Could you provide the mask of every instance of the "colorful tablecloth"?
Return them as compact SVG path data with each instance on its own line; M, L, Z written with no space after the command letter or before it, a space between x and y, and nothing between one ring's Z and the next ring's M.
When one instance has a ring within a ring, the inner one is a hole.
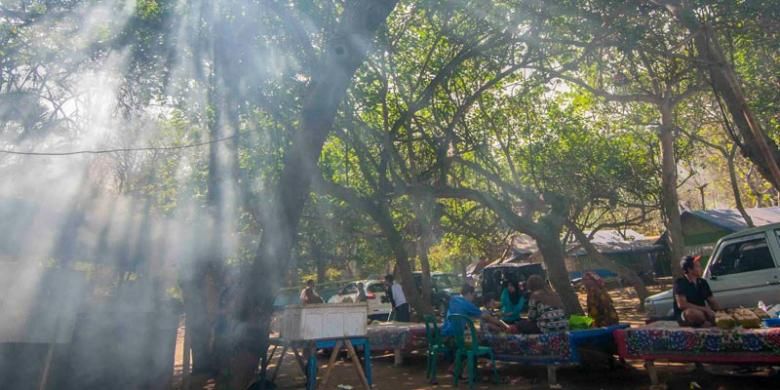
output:
M552 364L580 364L580 358L579 349L584 347L607 350L614 349L612 333L618 329L628 328L628 325L615 325L615 326L578 331L562 332L543 334L513 334L480 332L479 337L481 344L489 346L493 349L497 360L521 362L529 364L547 365Z
M680 327L676 322L660 321L641 327L622 330L614 333L620 357L653 360L659 359L682 362L739 363L780 363L780 328L722 330L718 328L694 328Z
M418 349L424 349L428 346L425 337L425 325L418 323L386 322L375 322L367 326L367 337L370 342L372 350L377 351L391 350L400 349L406 351Z

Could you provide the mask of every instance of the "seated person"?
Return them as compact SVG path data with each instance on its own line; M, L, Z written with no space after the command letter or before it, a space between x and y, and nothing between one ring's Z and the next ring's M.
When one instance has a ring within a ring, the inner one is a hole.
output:
M507 325L501 321L495 318L487 311L481 311L473 302L475 298L475 290L473 286L467 284L462 286L460 296L454 296L450 299L448 308L444 322L441 329L441 334L446 337L452 337L458 331L467 325L458 320L450 320L449 316L453 314L461 314L476 319L482 319L485 323L504 331L508 330Z
M316 291L315 288L314 280L307 280L305 288L301 292L300 296L301 304L321 304L325 302L321 297Z
M501 307L501 303L491 294L484 296L483 299L483 304L484 308L482 311L482 315L480 318L480 325L481 329L491 332L512 332L512 326L502 320L498 320L502 325L497 324L493 320L498 318L496 313L500 313ZM489 314L489 317L485 317L484 314ZM490 320L486 320L483 318L490 318Z
M502 319L506 323L511 324L517 322L520 318L520 314L525 305L525 298L521 293L516 282L512 280L506 280L500 298L501 303Z
M529 300L529 309L528 316L530 321L534 322L537 328L543 333L559 332L568 330L568 317L564 311L562 302L559 296L548 287L546 282L539 275L533 275L528 279L527 284L528 288L531 293Z
M715 311L720 309L719 304L715 300L712 292L706 280L701 278L702 272L702 268L700 262L700 256L685 256L681 261L680 265L684 275L676 280L673 288L674 298L673 305L675 318L680 326L703 327L712 327L715 323Z
M593 319L595 327L604 327L618 324L619 320L613 302L606 289L603 279L593 272L586 272L583 276L582 280L587 292L587 315Z
M487 294L483 297L483 301L482 303L483 307L487 310L493 315L501 311L501 304L496 298L493 294Z
M461 314L476 319L481 319L485 327L500 331L508 331L508 325L490 315L489 310L482 311L473 303L475 299L475 290L473 286L464 283L461 289L461 296L454 296L450 299L448 308L444 322L441 329L441 335L445 338L444 342L451 350L455 350L455 336L458 331L462 332L466 325L462 320L452 319L448 319L451 314ZM450 373L454 372L454 361L448 369Z

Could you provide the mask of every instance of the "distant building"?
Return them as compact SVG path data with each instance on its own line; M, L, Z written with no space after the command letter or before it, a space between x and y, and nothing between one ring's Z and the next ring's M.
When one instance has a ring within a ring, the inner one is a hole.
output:
M591 242L600 253L613 260L638 272L648 274L657 273L664 270L658 269L658 261L666 251L666 246L656 237L650 238L630 229L621 231L613 230L604 230L598 231L593 235ZM506 251L505 256L490 263L490 265L516 262L541 262L542 258L535 240L524 234L513 235L510 241L510 249ZM567 269L570 273L574 274L599 267L592 265L589 257L586 252L575 240L566 244L568 256L565 260Z
M710 210L683 210L681 214L682 233L685 246L685 254L700 255L707 259L719 239L726 235L745 229L749 227L737 209L712 209ZM751 218L755 226L761 226L780 222L780 207L770 207L768 208L754 208L746 209L747 213ZM671 260L667 258L659 262L662 267L670 267ZM668 233L664 233L659 240L659 244L667 242ZM665 270L658 274L666 274Z
M707 247L711 248L723 236L748 228L747 224L737 209L714 209L710 210L686 210L681 214L682 230L687 252L696 252L696 248L701 249ZM755 226L761 226L780 222L780 207L771 207L767 208L753 208L745 210L752 220Z
M664 274L662 261L667 251L666 245L656 237L647 237L630 229L620 231L616 230L602 230L595 233L591 241L595 248L603 255L617 263L632 269L641 276L647 275L646 280L652 275ZM575 242L571 244L578 249L568 251L570 256L567 260L567 269L571 272L580 272L600 267L591 264L590 256Z

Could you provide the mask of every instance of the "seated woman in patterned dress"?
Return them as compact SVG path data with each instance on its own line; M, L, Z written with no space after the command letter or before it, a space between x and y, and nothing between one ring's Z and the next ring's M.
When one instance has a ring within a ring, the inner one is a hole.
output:
M528 314L529 320L533 321L542 333L547 333L564 331L568 331L568 317L564 311L562 302L559 296L548 287L546 282L539 275L533 275L527 281L527 286L531 294L529 300L529 310Z

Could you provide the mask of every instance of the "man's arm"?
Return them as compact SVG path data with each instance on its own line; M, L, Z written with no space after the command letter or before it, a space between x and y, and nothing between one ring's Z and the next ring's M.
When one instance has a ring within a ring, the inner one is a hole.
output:
M706 299L709 306L712 310L717 311L721 310L721 308L719 304L715 299L713 295L710 295L710 297Z
M691 303L687 301L687 298L683 295L676 294L675 297L678 306L681 310L694 309L698 310L714 315L714 311L711 309L704 306L699 306Z
M710 287L706 280L702 279L700 280L706 290L705 295L707 296L706 300L709 306L712 310L720 310L720 306L716 300L715 301L714 296Z
M508 325L502 321L492 316L489 312L486 311L481 313L481 319L485 320L485 321L495 325L505 331L508 330Z
M505 331L508 329L507 325L503 322L493 317L488 311L484 311L480 310L477 306L469 302L464 309L466 315L472 318L480 318L485 321L489 323L493 324Z
M500 299L501 309L502 313L507 314L511 314L512 312L512 307L508 292L505 290L501 293Z

